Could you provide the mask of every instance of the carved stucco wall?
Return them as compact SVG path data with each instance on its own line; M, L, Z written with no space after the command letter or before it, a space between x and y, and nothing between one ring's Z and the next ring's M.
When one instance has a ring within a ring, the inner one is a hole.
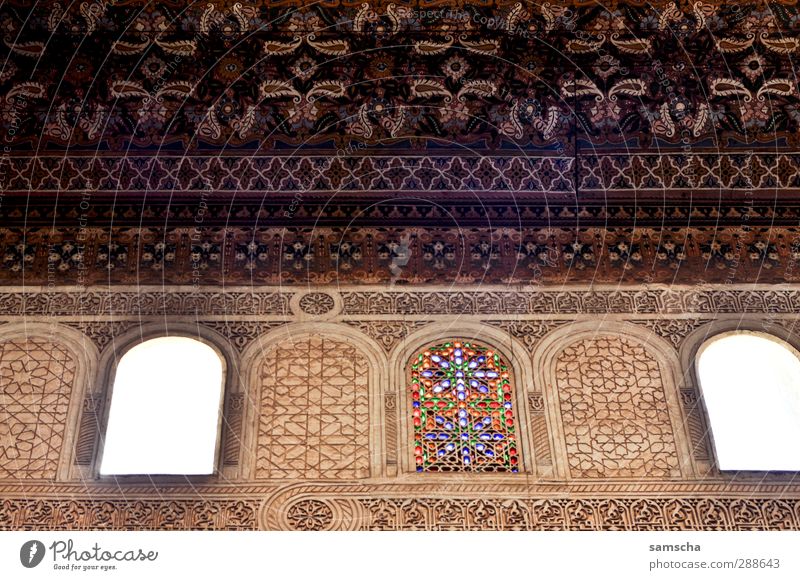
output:
M75 375L75 357L61 344L34 338L3 341L0 346L0 476L4 479L53 479L56 475L64 438L64 434Z
M599 337L577 341L566 346L557 358L556 389L559 401L570 472L575 477L680 477L678 456L660 366L642 345L621 337Z
M692 369L692 353L708 335L732 326L764 329L792 342L800 290L790 286L738 289L729 287L525 288L486 287L480 290L371 288L264 288L122 288L111 291L58 288L49 292L7 289L0 294L0 373L4 399L0 424L5 433L0 464L0 529L800 529L800 481L792 474L730 474L717 471L706 434L706 419ZM187 482L181 478L108 480L96 476L98 434L105 419L103 399L114 355L137 340L142 327L146 338L161 333L200 335L216 344L231 362L219 474ZM522 463L520 474L417 474L412 467L406 392L408 356L436 339L458 336L479 340L503 353L513 374ZM33 440L15 425L36 424Z
M370 459L369 450L369 390L368 377L369 363L355 346L320 335L297 339L276 347L265 357L261 367L261 382L258 428L256 477L260 479L279 478L359 479L369 476Z

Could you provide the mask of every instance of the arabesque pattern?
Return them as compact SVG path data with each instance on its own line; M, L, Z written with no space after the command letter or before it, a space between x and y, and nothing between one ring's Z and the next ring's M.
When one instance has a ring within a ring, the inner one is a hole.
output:
M446 143L574 148L577 139L594 144L617 143L657 149L660 144L797 141L800 113L793 57L799 46L796 2L735 4L704 2L613 2L608 11L595 4L513 3L497 7L458 2L447 10L425 10L389 3L291 8L286 3L218 2L186 5L99 1L66 7L53 2L5 4L0 16L7 41L0 49L4 63L0 85L4 106L3 121L11 142L124 148L126 143L158 147L178 143L187 148L316 144L346 151L365 143L420 147L427 138ZM47 67L31 66L33 60L49 62Z

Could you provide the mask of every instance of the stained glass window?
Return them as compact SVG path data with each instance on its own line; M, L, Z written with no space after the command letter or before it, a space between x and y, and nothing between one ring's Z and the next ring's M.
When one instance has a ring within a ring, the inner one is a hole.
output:
M512 398L512 386L507 366L500 356L491 349L472 342L456 340L439 344L420 353L412 364L410 385L414 439L414 458L417 472L517 472L519 465Z

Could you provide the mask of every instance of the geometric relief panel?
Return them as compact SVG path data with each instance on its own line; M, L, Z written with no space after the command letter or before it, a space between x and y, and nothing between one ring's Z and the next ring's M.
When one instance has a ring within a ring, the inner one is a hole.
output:
M260 366L260 382L261 388L256 459L256 478L295 478L350 479L370 477L369 434L369 363L365 356L350 344L316 335L300 339L293 339L271 351Z
M59 344L31 338L26 340L13 340L0 343L0 479L55 479L63 441L71 393L76 371L76 363L69 351Z
M603 478L622 477L680 477L678 457L662 378L658 362L640 345L619 337L600 337L575 342L563 350L556 361L556 380L570 472L573 477Z

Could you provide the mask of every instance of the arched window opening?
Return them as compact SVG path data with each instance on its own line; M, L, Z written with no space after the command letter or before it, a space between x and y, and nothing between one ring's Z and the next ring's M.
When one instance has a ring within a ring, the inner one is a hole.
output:
M506 364L498 354L491 349L470 341L454 340L431 347L418 354L411 368L411 391L415 462L417 472L517 472L519 468L518 448L516 440L511 378Z
M118 363L114 384L100 472L104 475L125 475L129 474L198 475L213 473L219 432L223 385L223 366L221 358L210 346L193 339L182 337L163 337L146 341L129 350Z
M697 367L700 384L710 423L719 469L724 470L754 470L758 471L781 470L800 470L800 361L796 350L787 343L769 335L749 332L735 332L720 335L705 344L698 354Z

